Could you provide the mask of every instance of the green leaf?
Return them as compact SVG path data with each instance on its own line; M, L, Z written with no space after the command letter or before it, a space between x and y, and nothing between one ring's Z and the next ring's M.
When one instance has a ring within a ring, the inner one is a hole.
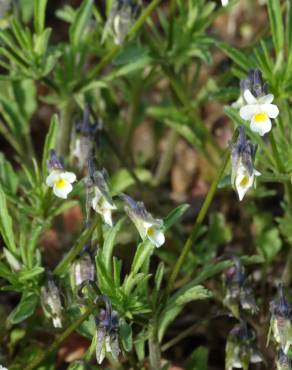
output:
M10 193L14 195L15 195L18 187L19 180L17 175L13 169L9 161L6 160L3 153L0 153L0 181L4 188Z
M70 40L73 46L76 47L83 41L84 32L87 30L87 26L89 22L92 12L93 0L85 0L80 7L77 12L73 23L70 27L69 33L70 35Z
M169 307L165 310L163 310L160 316L160 318L158 322L158 336L159 342L161 342L166 331L168 327L180 313L182 311L183 307L182 305L176 305L178 306L173 306Z
M281 11L281 5L280 0L268 0L267 2L271 31L272 33L273 43L278 57L280 53L283 53L284 43L284 28Z
M125 191L126 189L135 184L135 181L132 176L127 169L124 168L119 170L112 176L111 177L110 181L111 187L110 186L112 195L118 194ZM135 170L134 169L135 174L141 182L148 182L152 179L152 175L151 172L143 168L139 168Z
M156 271L154 280L155 284L155 289L158 293L160 289L165 269L165 265L164 262L160 262L158 266Z
M58 130L59 126L59 121L58 117L55 113L53 117L52 117L48 133L47 133L44 146L42 162L42 170L43 176L45 176L47 172L47 161L49 158L49 152L50 150L55 148L57 135Z
M129 352L131 351L133 346L132 331L131 325L130 325L123 319L121 319L120 322L120 329L119 331L123 349L127 352Z
M220 42L219 44L218 42L218 47L230 58L239 66L245 71L248 72L249 69L253 67L253 63L251 63L251 60L247 55L240 51L236 48L232 47L226 43L222 42Z
M176 299L176 304L183 305L192 301L197 300L201 300L206 299L212 297L212 293L201 285L198 285L187 290L181 295L179 295Z
M137 274L140 269L143 265L144 261L153 253L154 247L154 246L150 241L146 240L139 244L139 245L135 254L132 265L131 269L131 273L136 274Z
M17 307L13 310L11 314L9 315L8 320L11 324L17 324L23 321L29 317L34 313L39 300L38 296L35 294L30 292L28 293L23 293L21 300Z
M114 66L123 65L135 62L142 58L143 58L149 54L149 49L140 45L135 41L133 41L123 47L117 56L113 59L112 63Z
M193 351L187 360L185 366L186 370L208 370L208 349L205 347L200 346Z
M168 229L178 221L189 208L190 207L189 204L184 204L180 205L173 210L165 217L164 222L164 229L166 230Z
M269 214L260 214L254 217L254 222L256 237L256 248L259 254L264 258L265 262L269 264L272 263L276 255L278 254L282 247L282 241L280 237L279 230L273 225L273 221Z
M14 233L12 225L12 220L7 207L6 196L3 190L1 184L0 187L0 207L1 211L0 218L0 232L3 239L7 248L11 251L15 253L16 251L16 246L14 237Z
M37 34L41 34L44 28L45 24L45 18L46 12L47 0L34 0L34 25L35 31Z
M112 256L116 238L123 224L124 224L125 218L122 218L116 223L114 227L110 228L105 238L103 248L103 257L105 267L108 271L110 275L112 271Z

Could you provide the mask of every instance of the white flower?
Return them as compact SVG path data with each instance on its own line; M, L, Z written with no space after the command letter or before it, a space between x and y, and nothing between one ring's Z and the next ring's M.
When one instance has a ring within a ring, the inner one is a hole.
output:
M5 367L1 365L0 365L0 370L7 370L9 369Z
M68 194L72 191L73 188L71 184L72 183L76 181L76 176L74 173L61 170L57 169L53 169L48 176L46 180L46 182L47 186L52 187L53 191L56 196L61 198L66 199Z
M267 94L267 95L256 98L249 90L244 90L244 98L247 104L240 109L240 116L245 120L249 120L251 130L257 133L262 136L271 130L272 126L271 120L277 117L279 113L279 110L277 106L271 103L275 97L271 94Z
M142 238L144 239L148 239L158 248L164 244L165 242L165 237L162 228L162 224L157 222L158 221L162 221L160 220L155 220L156 222L152 222L144 221L142 224L142 231L143 235Z
M222 6L224 7L228 6L229 0L221 0Z
M158 249L161 246L165 243L165 236L163 230L163 222L161 219L157 219L153 218L151 214L146 210L144 204L141 202L135 202L132 198L125 194L121 194L121 198L128 204L124 207L126 212L135 225L142 239L151 241Z
M249 189L253 186L255 179L256 176L260 176L261 174L260 172L253 168L251 174L248 169L248 168L244 166L241 161L238 167L235 176L235 187L238 194L239 200L241 201Z
M118 208L112 203L110 198L106 197L100 189L96 186L95 185L94 190L95 194L91 202L91 205L94 210L101 215L105 223L106 223L110 226L114 225L113 224L112 219L112 211Z

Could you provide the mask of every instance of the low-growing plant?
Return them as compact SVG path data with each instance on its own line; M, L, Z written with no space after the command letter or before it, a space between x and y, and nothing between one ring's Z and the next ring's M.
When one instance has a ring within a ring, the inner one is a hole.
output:
M268 0L261 5L254 1L152 0L67 1L65 5L45 0L2 0L0 4L0 128L2 147L0 158L0 211L1 255L0 265L1 309L0 330L1 334L0 361L3 369L142 369L161 370L182 368L189 370L242 368L291 369L292 307L290 302L292 275L292 154L291 147L292 1ZM261 15L259 31L254 18L249 24L238 19L251 9ZM240 30L231 43L225 29L234 25ZM182 169L175 166L178 151ZM180 144L190 156L182 157ZM245 45L237 41L241 31ZM224 114L218 112L224 103Z

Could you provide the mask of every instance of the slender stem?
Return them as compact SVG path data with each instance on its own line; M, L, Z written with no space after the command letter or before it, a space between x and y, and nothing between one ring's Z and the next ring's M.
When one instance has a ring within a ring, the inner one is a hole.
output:
M57 151L58 155L64 157L68 155L69 151L71 135L71 132L73 124L73 120L72 118L74 110L74 105L75 107L74 101L71 97L65 104L61 112L60 128L59 133L57 144Z
M149 327L149 336L150 334L149 343L149 354L150 370L155 370L160 369L161 355L160 347L159 342L157 336L157 325L156 318L155 318L150 322Z
M83 88L85 86L93 79L100 74L101 70L111 62L111 61L125 45L115 45L102 59L97 66L90 71L88 78L83 81L83 82L76 86L75 91L76 92ZM135 35L140 29L144 23L151 14L156 8L162 0L153 0L145 9L137 20L131 28L128 34L127 39L129 39Z
M175 150L177 141L179 136L179 135L176 130L172 129L169 133L167 139L166 148L161 157L156 173L154 181L154 185L156 186L160 184L165 178L171 167Z
M177 261L172 271L167 288L167 293L169 294L173 288L176 279L191 249L193 244L197 237L199 229L200 229L201 225L205 218L212 201L215 195L217 187L222 176L229 162L230 156L230 152L228 148L225 152L223 160L221 165L218 171L217 175L213 181L207 195L201 208L198 215L192 230L191 234L187 240ZM236 140L237 135L236 132L233 136L232 143Z
M88 307L86 311L79 319L75 321L56 339L46 351L44 351L23 370L31 370L35 369L49 356L54 352L55 352L61 343L74 331L91 315L96 306L92 305L92 306Z
M99 221L99 215L96 215L96 216L93 221L91 226L83 232L72 248L64 258L57 266L54 271L55 276L56 275L62 275L70 264L81 251L82 249L85 245L90 239L92 235L92 234L97 226Z

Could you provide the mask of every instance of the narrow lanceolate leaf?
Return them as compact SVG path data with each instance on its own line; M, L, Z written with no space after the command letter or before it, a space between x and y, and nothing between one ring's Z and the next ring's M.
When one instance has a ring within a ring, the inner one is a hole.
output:
M146 259L152 254L154 247L154 245L149 241L145 241L141 243L140 243L135 254L131 269L131 273L136 274L137 274Z
M12 311L12 312L8 318L8 321L12 324L17 324L23 321L29 317L33 314L35 310L39 300L37 295L33 293L24 293L22 297L20 302L14 311Z
M247 72L249 69L253 67L253 65L250 58L247 57L244 53L240 51L236 48L232 47L227 44L221 41L218 45L221 50L239 66L245 71Z
M207 290L207 289L200 285L199 285L189 289L181 295L177 297L176 302L176 304L183 305L189 302L196 300L200 300L209 298L212 296L211 292Z
M283 53L284 41L284 28L281 11L281 7L280 0L268 0L267 4L268 6L268 11L269 15L270 25L273 41L274 46L278 56L282 51Z
M0 186L0 232L5 244L8 249L14 252L16 252L16 248L13 229L12 224L12 220L7 207L6 196L2 188L2 186Z
M103 250L104 263L107 270L108 270L110 274L112 270L112 256L115 243L117 235L119 232L125 220L126 219L122 218L116 224L113 228L111 228L106 236L104 243Z
M59 124L58 116L55 114L52 118L48 133L47 133L44 146L42 164L42 169L43 175L44 177L47 171L47 161L49 156L49 152L50 150L55 148L57 133L58 128Z
M47 0L34 0L34 25L35 31L38 35L39 34L43 31L45 24L45 16L46 10Z
M80 7L77 12L73 23L70 28L70 39L72 43L75 47L81 42L84 35L85 30L87 29L87 25L90 19L90 18L92 11L93 0L85 0Z
M166 230L176 223L183 215L187 210L188 210L189 206L188 204L183 204L177 207L168 214L164 220L164 227Z

